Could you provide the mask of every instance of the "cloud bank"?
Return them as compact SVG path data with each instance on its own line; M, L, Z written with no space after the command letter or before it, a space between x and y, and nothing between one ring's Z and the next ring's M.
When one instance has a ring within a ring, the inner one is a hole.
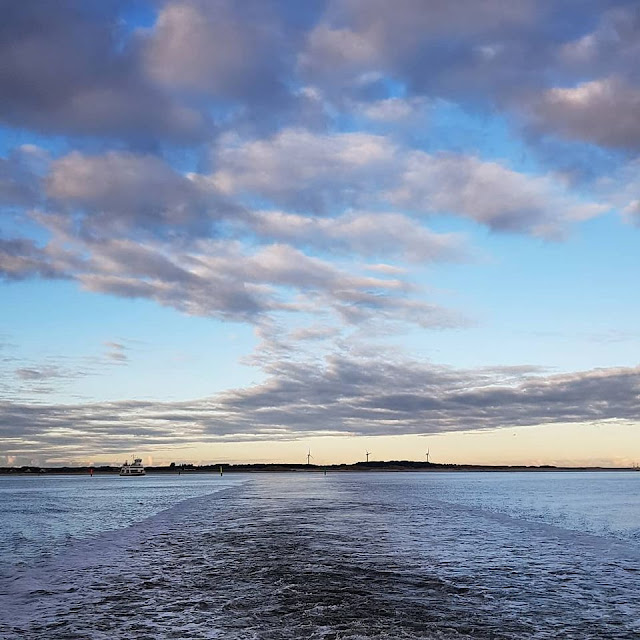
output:
M22 404L7 402L0 404L0 425L8 455L22 456L29 453L52 458L64 453L78 457L124 451L132 443L150 449L196 442L238 442L261 440L287 440L326 435L370 435L429 434L559 423L576 423L609 420L634 421L640 419L640 368L605 369L550 376L527 367L510 367L463 370L399 359L384 361L345 354L336 354L327 358L320 367L304 362L271 362L269 378L262 384L245 389L228 391L207 399L173 403L130 401L77 405Z

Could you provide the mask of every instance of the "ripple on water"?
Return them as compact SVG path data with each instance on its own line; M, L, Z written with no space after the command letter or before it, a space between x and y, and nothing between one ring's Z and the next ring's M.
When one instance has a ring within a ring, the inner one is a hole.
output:
M423 491L412 493L419 478L374 481L361 476L321 477L264 476L229 491L188 500L135 526L75 543L43 568L23 570L0 595L6 605L3 636L50 639L134 637L143 638L320 639L453 638L609 638L637 640L640 626L635 547L588 535L430 496L426 506Z

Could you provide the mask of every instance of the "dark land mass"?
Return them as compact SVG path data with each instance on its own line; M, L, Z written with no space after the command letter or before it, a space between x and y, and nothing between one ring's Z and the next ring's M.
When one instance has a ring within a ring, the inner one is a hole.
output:
M426 472L458 471L471 472L477 471L490 472L507 472L530 471L536 472L559 471L640 471L638 467L560 467L549 465L529 466L446 464L403 460L405 461L381 461L359 462L351 464L317 465L313 464L277 463L232 464L220 463L206 465L178 464L173 463L168 466L145 466L148 474L216 473L315 472L338 472L353 471ZM0 475L25 474L118 474L120 466L70 467L51 467L23 466L21 467L0 467Z

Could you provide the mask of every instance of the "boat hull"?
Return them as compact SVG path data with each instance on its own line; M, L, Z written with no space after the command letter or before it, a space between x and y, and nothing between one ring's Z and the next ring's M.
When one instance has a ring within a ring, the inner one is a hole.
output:
M146 475L145 469L142 463L142 458L136 458L131 464L127 461L121 466L119 474L121 476L142 476Z

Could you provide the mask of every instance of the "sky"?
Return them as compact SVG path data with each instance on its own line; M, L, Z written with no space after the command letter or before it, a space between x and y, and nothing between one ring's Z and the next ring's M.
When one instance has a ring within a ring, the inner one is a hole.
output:
M640 250L640 7L620 0L394 0L59 0L0 1L0 455L0 465L116 464L135 453L148 463L305 462L308 450L317 464L394 459L465 463L629 466L640 461Z

